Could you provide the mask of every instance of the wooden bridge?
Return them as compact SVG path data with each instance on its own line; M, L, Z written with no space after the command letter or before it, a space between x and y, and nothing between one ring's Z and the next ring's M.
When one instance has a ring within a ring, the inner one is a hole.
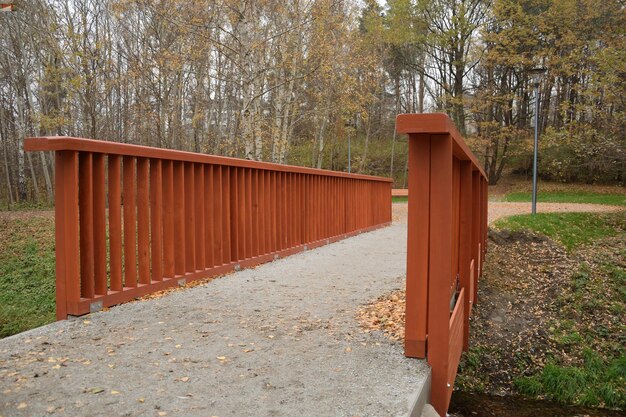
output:
M63 320L69 315L81 315L190 281L236 271L390 225L391 219L391 182L384 178L310 169L76 138L27 138L24 148L30 151L56 151L56 180L57 318ZM461 353L467 348L469 321L485 254L487 215L486 176L447 116L442 114L420 115L398 115L398 132L409 134L409 194L406 260L406 337L403 354L411 358L427 358L432 370L431 403L442 416L447 410ZM305 296L316 301L301 312L311 315L324 300L315 296L315 283L305 284L292 303L300 304ZM388 252L372 251L373 261L392 270L397 267ZM402 385L407 376L388 367L391 383ZM152 311L148 317L135 318L154 332L156 316ZM375 348L361 365L367 367L380 358ZM184 315L189 305L182 303L171 313ZM355 301L363 302L363 293L375 297L366 286ZM0 362L8 354L0 341ZM335 280L353 282L344 273ZM221 312L227 315L238 306L230 304L230 310ZM146 366L138 357L139 371ZM345 310L352 311L358 306L346 305ZM81 332L75 325L66 331ZM363 372L359 378L375 377ZM313 262L308 266L313 269L320 267ZM212 341L202 340L204 347Z

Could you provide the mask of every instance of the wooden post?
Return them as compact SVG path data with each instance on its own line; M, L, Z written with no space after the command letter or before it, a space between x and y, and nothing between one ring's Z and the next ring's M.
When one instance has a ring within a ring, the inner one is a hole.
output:
M452 140L450 135L431 135L430 148L431 146L430 179L431 184L429 254L428 317L428 361L432 368L431 404L440 415L446 414L452 388L448 380L448 364L450 305L450 282L453 271L450 259L452 243L452 189L453 177Z
M78 151L60 151L55 153L55 234L56 256L56 320L62 320L66 319L72 304L77 303L80 299L80 278L79 273L80 267L78 254L79 252L79 224L78 183Z
M469 290L471 287L470 278L472 274L470 270L472 255L472 192L472 166L470 161L461 161L460 166L460 202L459 207L460 211L459 260L459 274L461 287L467 289L463 308L464 312L463 343L463 350L467 352L469 345L469 329L470 299Z
M409 188L408 219L407 264L406 292L405 339L404 350L407 357L425 358L426 352L428 291L428 258L430 203L430 135L417 134L409 136L409 162L410 166L408 183Z

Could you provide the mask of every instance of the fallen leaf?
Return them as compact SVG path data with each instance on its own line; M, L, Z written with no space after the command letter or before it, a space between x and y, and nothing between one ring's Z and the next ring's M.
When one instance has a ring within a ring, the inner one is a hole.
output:
M121 392L114 390L110 391L110 394L115 395L121 394L119 393Z
M17 407L17 409L24 409L28 407L29 406L25 403L24 402L20 403Z

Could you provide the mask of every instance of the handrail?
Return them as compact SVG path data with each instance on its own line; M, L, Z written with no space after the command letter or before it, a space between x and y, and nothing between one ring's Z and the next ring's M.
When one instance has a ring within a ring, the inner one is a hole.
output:
M482 273L487 234L487 178L484 171L447 115L437 114L403 114L397 116L397 132L409 134L408 181L408 224L405 335L405 355L409 357L427 358L432 370L431 403L440 415L446 415L461 353L469 347L469 318L477 296L478 280Z
M345 178L351 178L385 182L392 182L392 178L373 176L297 166L256 161L213 155L204 154L130 144L63 136L48 136L44 137L30 137L25 139L24 146L25 151L55 151L66 150L92 152L150 158L157 158L188 162L204 163L245 168L254 168L285 172L320 175Z

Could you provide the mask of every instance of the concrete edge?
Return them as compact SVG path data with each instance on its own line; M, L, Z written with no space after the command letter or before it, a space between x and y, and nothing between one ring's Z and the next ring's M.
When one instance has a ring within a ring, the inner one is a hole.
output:
M429 403L431 387L431 379L432 379L430 366L429 366L426 377L421 384L416 390L412 396L408 399L409 407L409 411L406 417L421 417L427 404Z

